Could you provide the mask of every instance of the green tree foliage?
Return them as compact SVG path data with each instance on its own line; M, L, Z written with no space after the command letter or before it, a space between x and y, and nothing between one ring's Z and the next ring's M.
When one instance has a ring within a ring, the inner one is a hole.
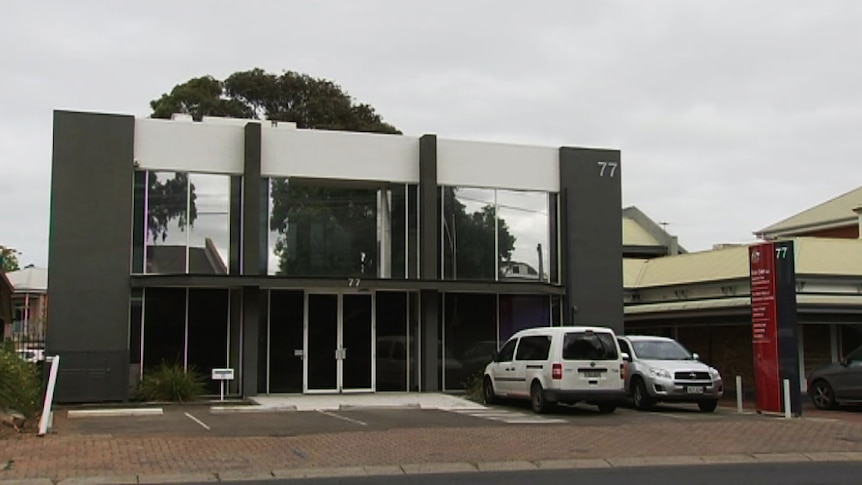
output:
M24 360L17 355L12 345L0 345L0 411L18 411L28 418L34 417L38 410L41 391L41 385L37 369L37 365Z
M498 240L498 248L496 256L494 250L495 244L494 235L496 212L493 206L485 205L478 211L468 214L465 206L457 197L457 188L447 186L444 191L444 242L447 246L446 251L446 273L460 279L494 279L496 261L510 261L516 238L511 233L505 220L501 219L497 222ZM454 266L451 264L454 254Z
M4 246L0 246L0 272L10 272L20 270L18 257L21 253L15 249Z
M185 370L181 364L169 364L163 361L159 366L145 373L139 387L139 397L146 401L159 401L186 402L198 399L205 391L205 377L192 366Z
M148 209L148 230L154 243L158 243L159 237L163 241L167 238L168 225L172 219L177 219L180 229L184 229L188 226L193 226L197 216L197 211L195 202L196 198L193 184L188 185L188 173L176 173L173 178L159 180L159 175L151 171L148 175L148 189L150 203ZM187 201L187 190L190 197Z
M396 134L402 133L382 118L370 105L357 102L337 84L328 80L290 71L275 74L256 68L234 73L222 81L210 76L196 77L174 87L171 91L150 102L153 118L169 118L175 113L189 114L196 120L211 116L293 122L301 129L309 129ZM279 259L279 272L283 274L334 275L375 274L376 263L370 256L376 255L376 201L373 190L296 184L274 179L271 187L273 204L270 228L280 233L275 249ZM451 205L456 212L459 233L476 248L458 255L458 264L465 269L474 264L483 265L490 259L490 268L494 268L493 255L494 215L492 208L468 216L463 205ZM164 203L170 207L153 206L151 201L150 232L155 240L160 234L164 240L169 220L183 216L178 204ZM163 196L162 200L184 200L183 182L154 181L151 176L150 189ZM320 249L309 235L312 229L330 245L326 260L313 263L311 255ZM514 240L501 220L500 255L509 256L514 246ZM180 220L180 227L195 220L195 211L186 221ZM369 260L361 261L357 254L369 254Z

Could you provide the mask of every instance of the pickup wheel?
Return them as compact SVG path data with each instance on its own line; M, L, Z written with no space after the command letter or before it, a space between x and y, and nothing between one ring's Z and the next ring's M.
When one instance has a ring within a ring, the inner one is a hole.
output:
M495 394L492 382L489 376L485 376L483 382L483 399L485 404L495 404L498 400Z
M635 377L632 381L632 388L631 393L634 406L639 410L648 410L652 408L653 402L648 393L643 379L639 377Z
M537 380L531 387L531 407L535 413L540 414L547 412L550 407L549 403L545 399L543 387Z

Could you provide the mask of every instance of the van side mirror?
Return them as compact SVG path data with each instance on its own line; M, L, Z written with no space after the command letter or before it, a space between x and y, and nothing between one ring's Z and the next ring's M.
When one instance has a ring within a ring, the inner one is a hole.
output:
M624 352L622 352L621 355L623 361L627 362L631 362L631 357L628 353Z
M698 353L693 353L692 356L693 360L698 361L700 360L700 357Z

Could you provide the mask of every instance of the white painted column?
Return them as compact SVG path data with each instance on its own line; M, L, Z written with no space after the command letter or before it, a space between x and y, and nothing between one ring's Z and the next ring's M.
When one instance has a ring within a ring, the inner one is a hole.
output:
M387 278L391 278L391 195L391 191L387 189L382 189L377 191L377 235L378 243L377 260L378 277Z

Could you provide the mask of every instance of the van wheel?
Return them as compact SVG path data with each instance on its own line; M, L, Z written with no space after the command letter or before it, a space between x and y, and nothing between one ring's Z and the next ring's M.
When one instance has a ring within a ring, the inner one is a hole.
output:
M652 408L653 404L652 400L647 392L645 383L642 378L637 378L633 379L632 390L632 398L634 406L639 410L647 410Z
M547 412L550 407L545 398L543 388L539 382L534 382L531 387L531 404L532 408L535 413L540 414Z
M483 381L483 397L484 403L489 405L497 403L497 398L490 377L486 376Z
M714 412L718 404L718 399L702 401L698 402L699 411L706 412Z

